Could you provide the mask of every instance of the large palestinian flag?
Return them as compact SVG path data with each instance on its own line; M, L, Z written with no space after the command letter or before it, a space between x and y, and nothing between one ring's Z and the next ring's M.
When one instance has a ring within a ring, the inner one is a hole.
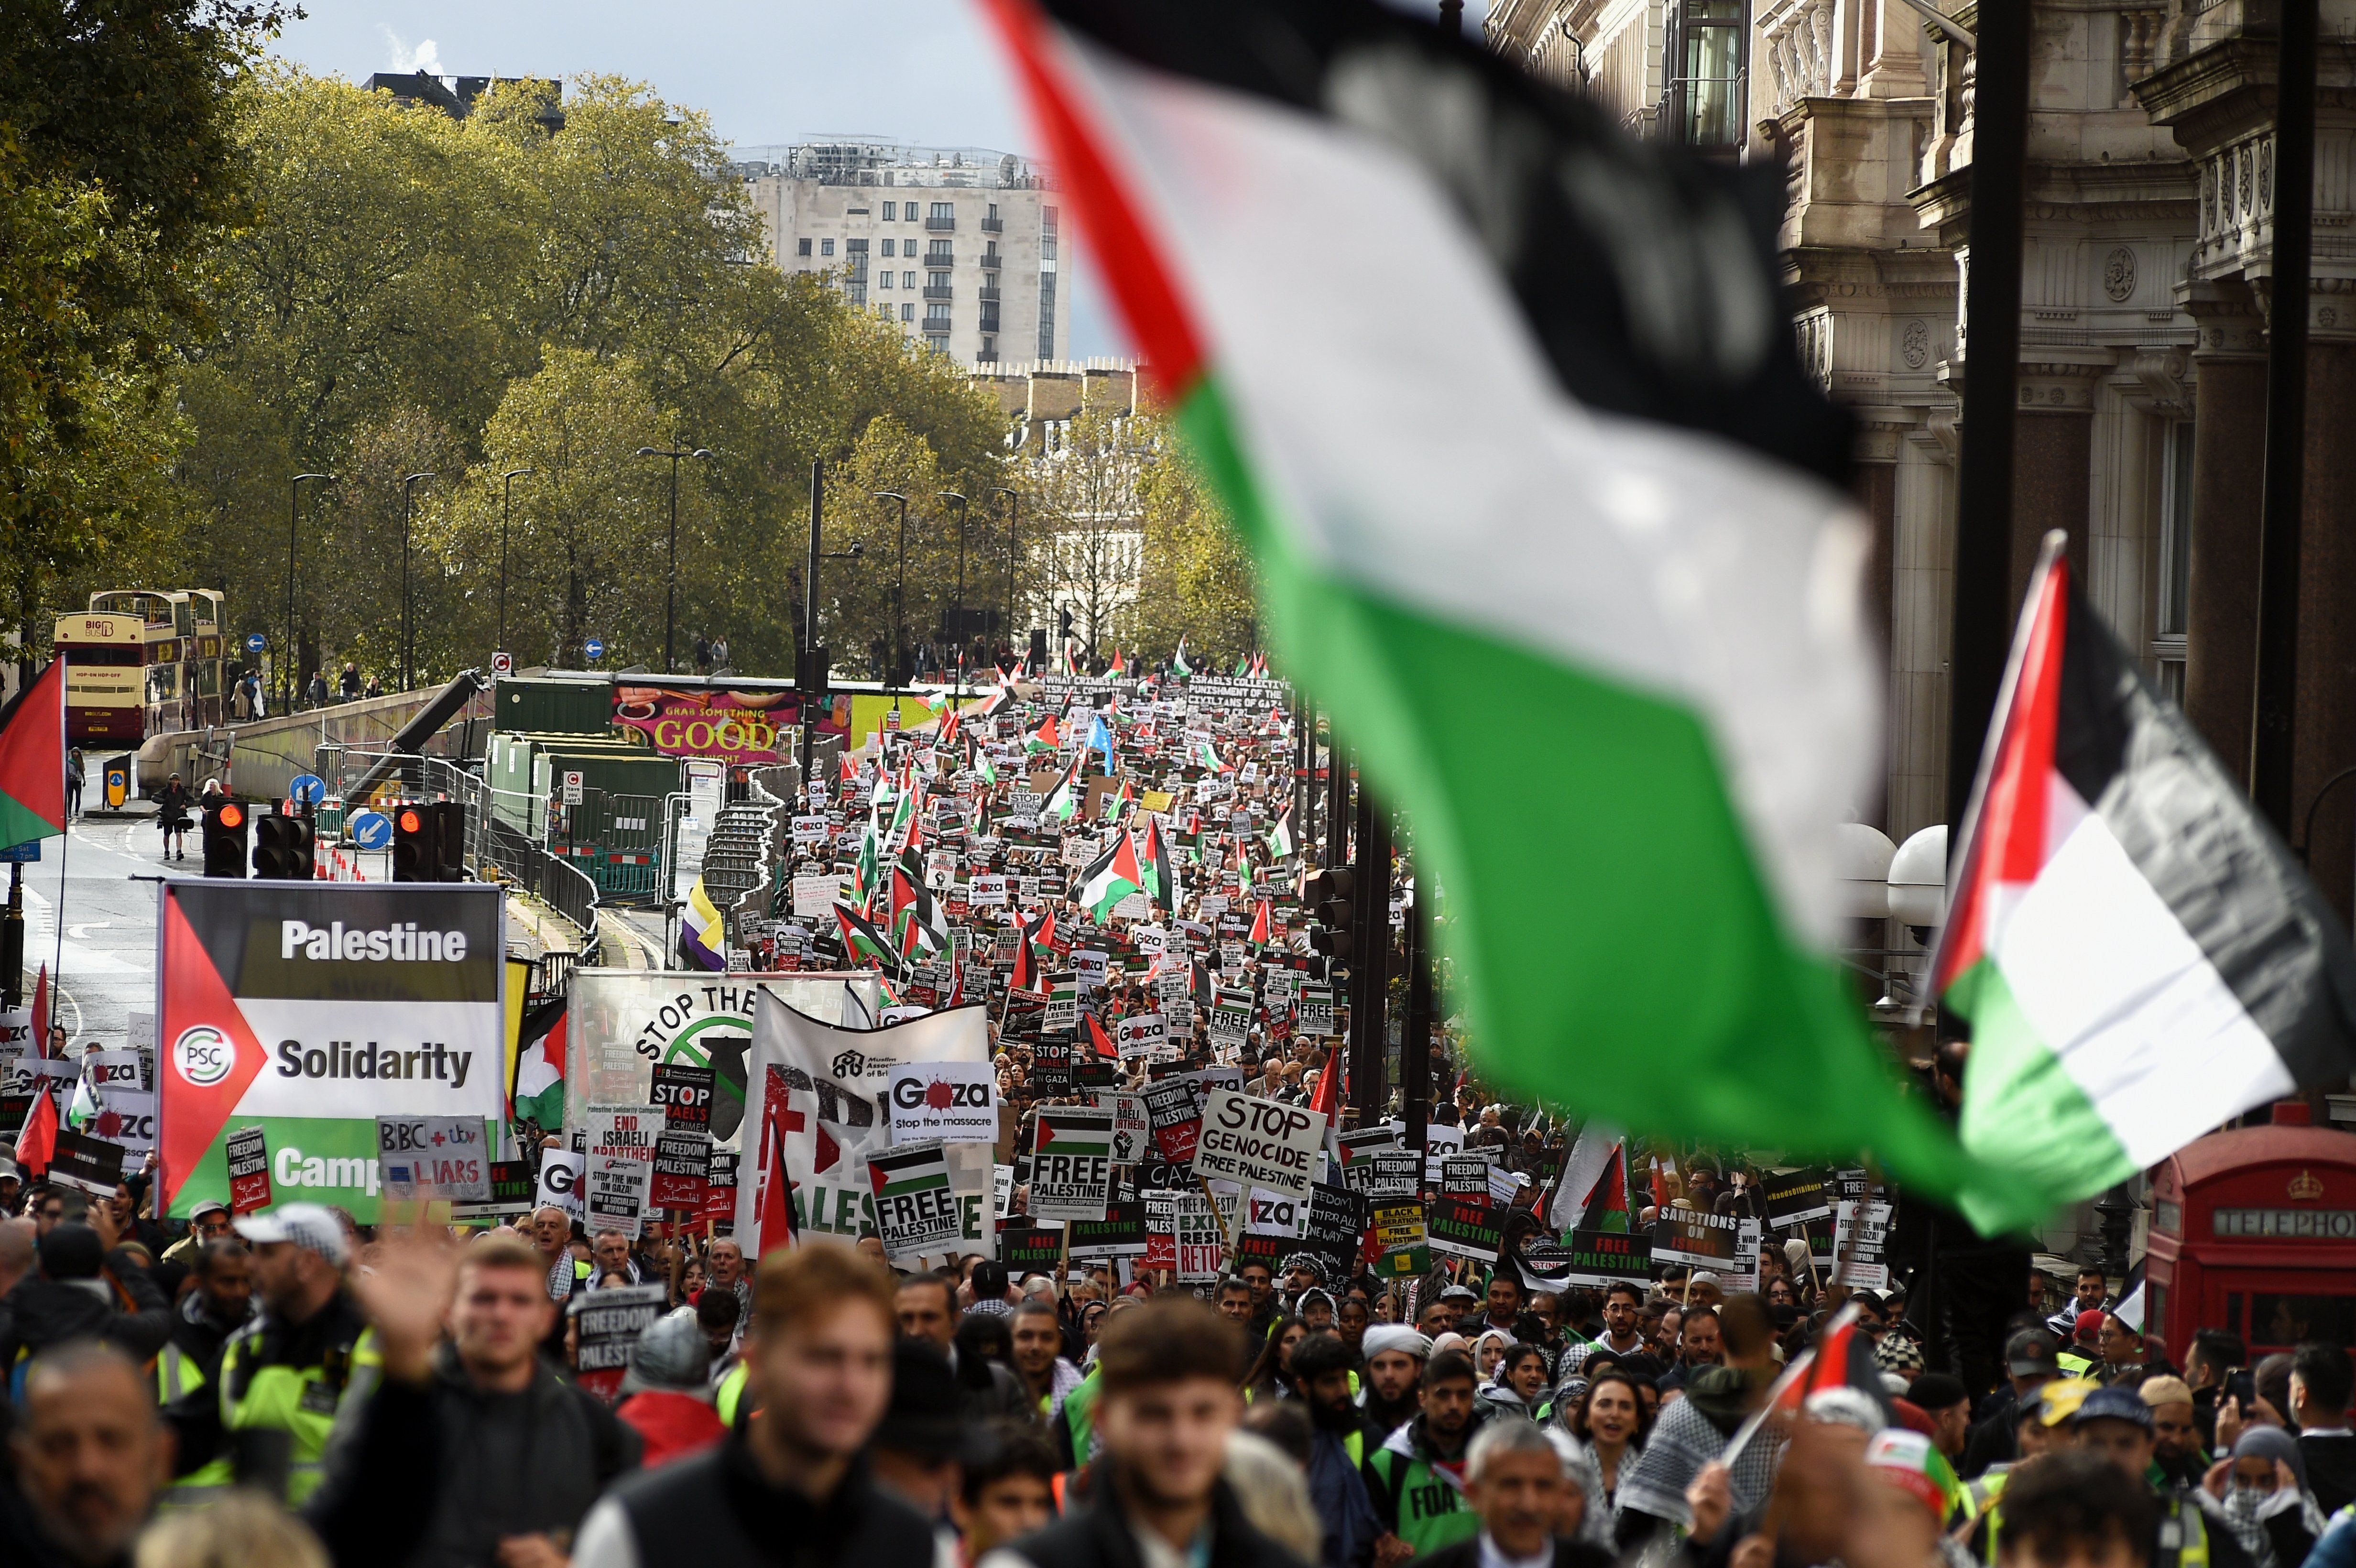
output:
M59 657L51 663L0 716L0 848L10 848L66 832L65 660Z
M2343 1083L2356 1064L2356 952L2311 883L2180 712L2154 690L2073 583L2055 534L2032 581L1953 874L1954 897L1932 971L1942 998L1973 1025L1960 1126L1967 1150L2026 1173L2051 1204L2090 1196L2155 1163L2231 1116L2304 1087Z
M1131 837L1127 831L1117 827L1107 834L1105 848L1085 869L1078 901L1098 924L1104 924L1110 917L1115 907L1130 894L1145 891L1145 874L1140 864Z
M1488 1073L1562 1108L1643 1131L1823 1155L1869 1147L1894 1178L1952 1197L1971 1173L1950 1131L1899 1089L1828 950L1839 933L1837 825L1870 795L1879 756L1874 657L1858 611L1866 533L1843 491L1848 428L1804 369L1780 299L1773 179L1625 137L1599 106L1538 83L1470 41L1369 0L988 0L1067 191L1137 346L1253 554L1267 624L1284 665L1331 709L1386 797L1403 808L1451 902L1446 938ZM1462 737L1513 729L1514 766ZM1544 832L1527 816L1531 779L1548 795Z

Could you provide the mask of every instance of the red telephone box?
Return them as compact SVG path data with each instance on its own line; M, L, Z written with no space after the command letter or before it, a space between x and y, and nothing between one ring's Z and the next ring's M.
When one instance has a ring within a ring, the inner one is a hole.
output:
M2220 1328L2243 1337L2252 1360L2311 1339L2356 1347L2356 1135L2321 1128L2275 1125L2219 1132L2196 1140L2162 1163L2157 1173L2147 1267L2147 1324L2161 1333L2169 1357L2181 1363L2196 1328Z

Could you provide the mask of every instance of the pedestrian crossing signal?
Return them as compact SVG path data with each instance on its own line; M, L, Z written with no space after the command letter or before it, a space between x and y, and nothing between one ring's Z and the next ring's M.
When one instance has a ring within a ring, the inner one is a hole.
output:
M245 807L234 800L224 800L207 805L201 822L202 873L205 878L244 879L247 875L247 849L249 827Z

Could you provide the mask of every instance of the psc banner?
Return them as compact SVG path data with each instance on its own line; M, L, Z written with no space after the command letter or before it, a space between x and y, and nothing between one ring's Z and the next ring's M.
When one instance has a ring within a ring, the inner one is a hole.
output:
M273 1199L342 1205L363 1225L380 1222L383 1188L377 1147L380 1116L498 1119L506 1113L503 893L491 884L300 882L194 880L160 883L157 1013L160 1028L158 1162L169 1215L186 1218L198 1200L231 1198L227 1144L234 1127L263 1129Z

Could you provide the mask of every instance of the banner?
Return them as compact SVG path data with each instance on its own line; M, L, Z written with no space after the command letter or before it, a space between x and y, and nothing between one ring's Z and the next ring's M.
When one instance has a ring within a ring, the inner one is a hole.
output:
M795 1008L773 982L756 1006L751 1058L756 1115L748 1119L737 1141L742 1152L734 1232L748 1256L760 1255L765 1199L789 1214L796 1235L856 1237L877 1232L867 1154L891 1147L889 1089L895 1068L920 1063L987 1064L990 1042L985 1008L972 1004L878 1029L846 1028ZM990 1253L994 1225L990 1201L992 1144L953 1141L944 1148L963 1224L958 1252ZM839 976L830 982L837 997L847 994ZM871 987L876 976L867 972L859 977Z
M612 722L619 729L635 731L653 751L663 755L710 758L734 764L761 766L794 762L798 748L801 696L791 688L755 689L665 688L655 685L616 685ZM844 734L849 725L849 707L830 704L819 709L819 734Z
M868 1159L878 1231L888 1256L896 1263L912 1263L924 1254L960 1251L963 1224L943 1150L945 1146L937 1140L870 1152Z
M230 1198L226 1140L232 1125L265 1129L274 1199L342 1205L363 1225L380 1221L379 1115L502 1118L506 1110L504 892L491 884L301 882L188 879L159 884L159 1176L169 1215L186 1218L197 1201Z
M1197 1176L1262 1187L1307 1200L1322 1150L1327 1117L1322 1113L1218 1088L1206 1097L1203 1127L1194 1162Z
M715 973L579 968L572 975L567 1028L566 1125L578 1128L589 1105L652 1104L654 1066L659 1062L709 1068L714 1072L710 1128L718 1145L735 1146L746 1104L747 1066L756 997L766 989L812 1018L862 1027L871 1024L882 1000L873 972Z

